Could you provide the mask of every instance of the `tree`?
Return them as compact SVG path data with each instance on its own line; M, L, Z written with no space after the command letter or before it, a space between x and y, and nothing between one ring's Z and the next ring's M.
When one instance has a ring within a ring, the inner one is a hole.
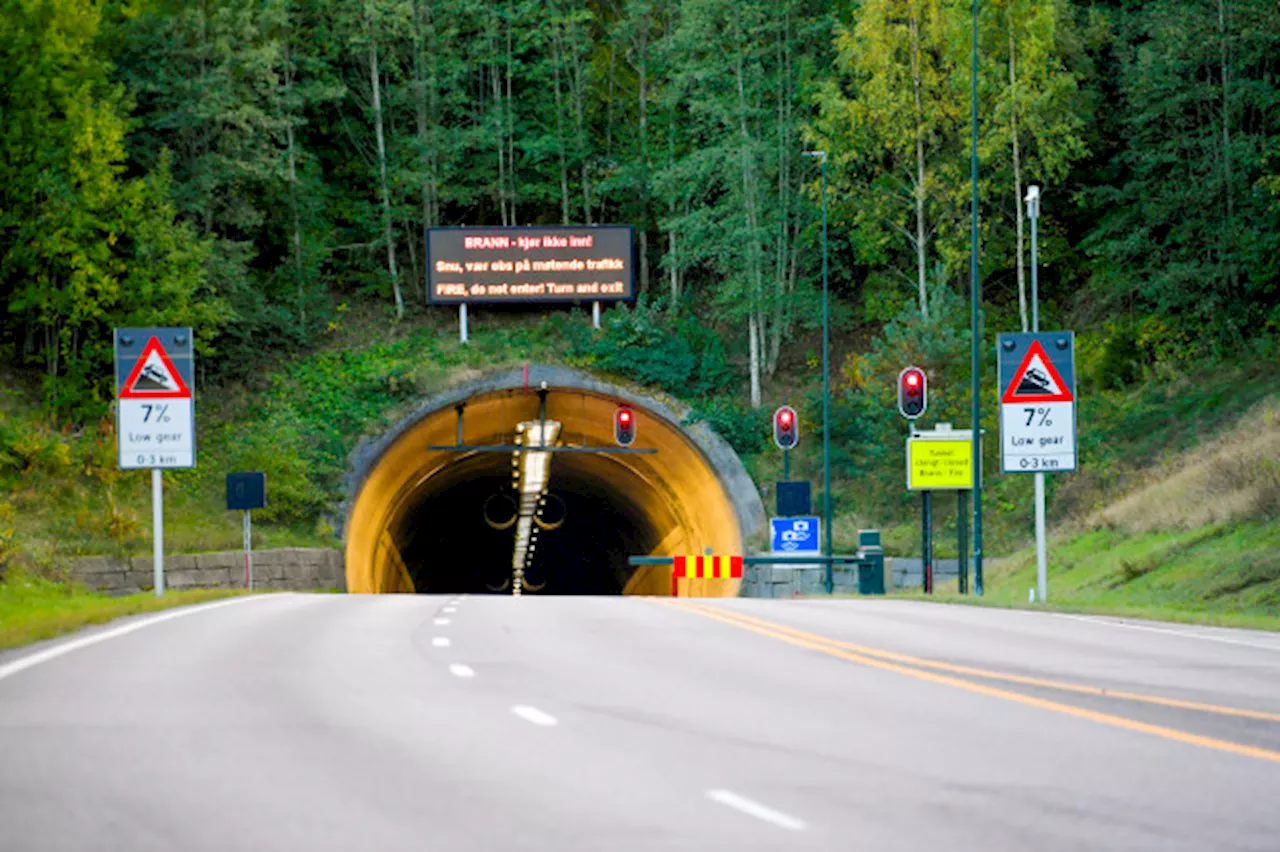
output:
M987 176L988 198L1001 199L990 205L998 212L998 222L1013 219L1019 313L1023 331L1028 330L1024 223L1026 175L1046 186L1052 198L1054 189L1061 188L1071 167L1087 153L1077 75L1066 67L1061 44L1071 27L1071 9L1059 0L998 0L989 6L983 34L988 43L982 53L993 100L980 142L980 154ZM1067 200L1060 192L1057 197L1065 204Z
M1186 357L1198 351L1189 341L1208 338L1235 339L1249 335L1276 303L1277 273L1269 258L1277 222L1258 186L1269 144L1280 129L1280 88L1276 75L1280 54L1280 7L1262 0L1152 0L1120 20L1119 126L1124 142L1116 157L1114 185L1094 186L1087 196L1099 220L1086 243L1097 262L1096 282L1105 304L1158 312Z
M928 319L931 245L944 220L955 220L964 215L957 190L961 177L954 164L960 160L960 122L966 99L960 99L956 79L961 76L950 37L956 4L939 0L870 0L861 7L856 23L839 27L836 36L836 76L823 87L818 135L834 154L833 194L851 205L860 243L871 259L901 273L897 252L888 242L886 231L898 234L910 248L915 267L914 284L921 317Z
M207 343L228 315L208 283L203 262L211 247L174 219L167 160L161 159L150 178L130 179L124 176L125 101L121 89L109 82L110 64L99 56L97 41L102 23L100 7L86 0L10 0L1 8L7 26L0 34L0 116L0 290L22 330L24 352L43 363L48 402L54 409L80 418L100 415L105 405L111 355L110 328L135 319L169 323L200 322Z

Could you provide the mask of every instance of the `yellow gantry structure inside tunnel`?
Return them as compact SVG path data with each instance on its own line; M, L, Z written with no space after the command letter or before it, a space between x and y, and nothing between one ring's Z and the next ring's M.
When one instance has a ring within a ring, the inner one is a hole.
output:
M545 418L561 423L558 446L615 447L612 424L617 406L624 401L637 412L637 448L655 448L652 454L557 453L551 455L548 490L560 500L566 518L554 533L544 533L528 571L541 574L548 593L670 594L670 566L627 567L627 556L743 552L747 530L741 500L696 437L661 405L648 406L631 394L625 400L599 387L549 387L546 396ZM502 591L511 574L512 539L483 521L485 500L512 487L512 453L430 449L442 445L489 446L513 444L517 424L539 419L539 395L533 390L519 386L482 389L463 399L420 412L385 439L367 461L350 504L345 533L347 590L359 593L431 591ZM712 596L737 595L740 579L709 578L692 592ZM760 497L750 485L757 515Z

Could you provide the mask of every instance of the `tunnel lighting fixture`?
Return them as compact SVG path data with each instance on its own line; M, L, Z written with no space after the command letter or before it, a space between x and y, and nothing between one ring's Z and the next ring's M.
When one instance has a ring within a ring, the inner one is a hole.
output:
M544 501L548 482L551 454L530 449L534 447L553 447L559 436L562 425L557 421L540 421L519 422L516 427L516 443L521 445L521 450L513 453L513 466L518 473L515 482L519 497L515 539L512 560L513 580L512 585L513 595L519 596L524 586L524 573L534 548L533 539L536 534L534 518Z

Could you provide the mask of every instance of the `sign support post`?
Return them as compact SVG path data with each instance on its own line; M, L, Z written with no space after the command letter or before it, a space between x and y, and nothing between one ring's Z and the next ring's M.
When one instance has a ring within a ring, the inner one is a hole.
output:
M922 493L922 553L923 589L926 594L933 594L932 528L932 492L925 489Z
M601 302L597 300L592 302L592 314L593 328L598 330L600 328L601 316Z
M164 575L163 485L162 479L163 473L161 468L152 468L153 534L153 577L155 596L163 596L165 590Z
M251 511L247 509L243 512L243 529L245 564L245 588L252 591L254 586L252 564L252 543L251 520Z
M469 340L468 327L468 304L464 302L459 304L459 329L460 343L466 344Z
M968 539L968 491L962 490L957 492L958 579L958 593L963 594L968 594L968 555L967 551Z

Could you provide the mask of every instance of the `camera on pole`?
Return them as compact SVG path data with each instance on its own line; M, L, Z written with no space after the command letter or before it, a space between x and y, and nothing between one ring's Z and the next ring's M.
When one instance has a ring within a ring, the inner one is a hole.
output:
M921 368L912 366L906 368L900 373L898 385L898 403L900 412L905 418L913 420L922 416L927 407L927 376Z

